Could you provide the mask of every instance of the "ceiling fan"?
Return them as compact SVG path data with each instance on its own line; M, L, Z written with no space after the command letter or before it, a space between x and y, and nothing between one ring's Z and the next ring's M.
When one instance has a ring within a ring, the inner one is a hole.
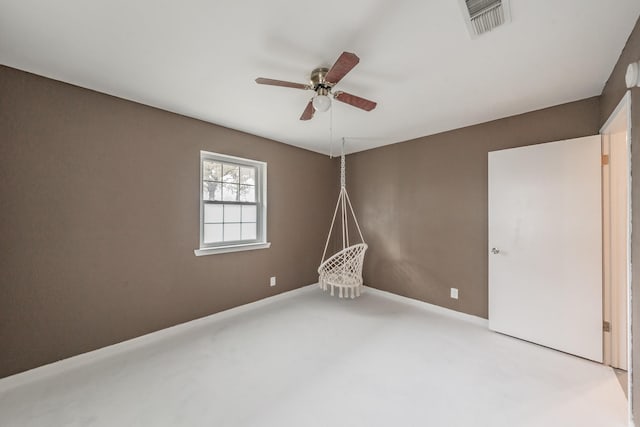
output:
M342 91L337 91L332 94L333 87L349 72L359 63L359 57L353 53L343 52L338 59L330 69L321 67L315 69L311 72L309 84L303 84L259 77L255 81L260 84L279 86L307 90L312 90L317 93L309 102L299 120L310 120L313 116L315 111L325 112L331 107L331 100L329 95L333 95L333 98L342 102L367 111L371 111L376 107L377 103Z

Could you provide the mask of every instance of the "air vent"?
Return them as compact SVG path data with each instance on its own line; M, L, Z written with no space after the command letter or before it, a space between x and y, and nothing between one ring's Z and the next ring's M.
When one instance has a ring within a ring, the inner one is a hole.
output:
M490 31L499 26L510 21L510 13L508 0L459 0L463 9L467 26L472 37L473 38Z

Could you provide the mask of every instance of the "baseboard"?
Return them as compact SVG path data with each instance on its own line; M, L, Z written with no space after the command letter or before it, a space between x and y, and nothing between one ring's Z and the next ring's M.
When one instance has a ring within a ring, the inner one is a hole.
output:
M294 296L299 293L311 291L317 283L308 285L223 311L204 317L183 323L157 331L74 356L44 365L0 379L0 393L16 387L24 385L69 371L120 354L134 350L177 335L194 327L201 326L263 306Z
M464 313L429 303L419 300L385 291L375 288L365 286L366 292L383 296L390 299L408 304L432 312L455 318L476 324L483 327L488 328L488 320L477 316Z
M53 376L124 353L179 335L188 329L209 324L222 319L240 314L274 302L289 298L303 292L313 291L317 283L315 283L223 311L201 318L190 321L101 348L57 361L0 379L0 393L16 387L24 385ZM364 287L366 292L411 305L432 312L452 317L479 325L487 328L489 322L485 319L396 294L370 287Z

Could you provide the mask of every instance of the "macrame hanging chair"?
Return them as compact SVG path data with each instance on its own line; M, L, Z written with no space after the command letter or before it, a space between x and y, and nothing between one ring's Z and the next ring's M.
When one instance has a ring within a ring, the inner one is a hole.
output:
M362 271L364 256L368 246L365 242L346 189L346 170L344 150L344 139L343 137L341 159L341 184L340 191L324 250L321 263L318 269L320 288L325 291L329 290L333 297L337 287L339 298L353 298L360 296L363 286ZM325 258L332 234L339 211L342 235L342 250L325 260ZM360 238L360 243L350 244L348 217L350 213Z

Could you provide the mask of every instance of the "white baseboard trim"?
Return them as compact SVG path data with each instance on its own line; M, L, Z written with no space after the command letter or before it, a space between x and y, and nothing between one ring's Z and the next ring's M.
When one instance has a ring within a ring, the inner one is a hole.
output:
M365 286L365 292L380 295L390 299L411 305L431 312L440 314L476 324L483 327L488 328L488 319L485 319L478 316L468 314L443 307L408 297L371 287Z
M228 317L237 315L284 299L290 298L300 293L316 290L317 283L308 285L210 315L153 332L111 345L54 362L0 379L0 393L24 385L53 376L130 351L173 337L195 327L203 326ZM485 319L396 294L370 287L365 287L365 292L378 295L386 298L411 305L421 309L474 323L487 328L489 322Z
M117 355L134 350L177 335L189 329L204 325L260 307L294 296L299 293L311 291L317 283L315 283L236 307L219 312L210 315L153 332L101 348L44 365L0 379L0 393L24 385L69 371Z

